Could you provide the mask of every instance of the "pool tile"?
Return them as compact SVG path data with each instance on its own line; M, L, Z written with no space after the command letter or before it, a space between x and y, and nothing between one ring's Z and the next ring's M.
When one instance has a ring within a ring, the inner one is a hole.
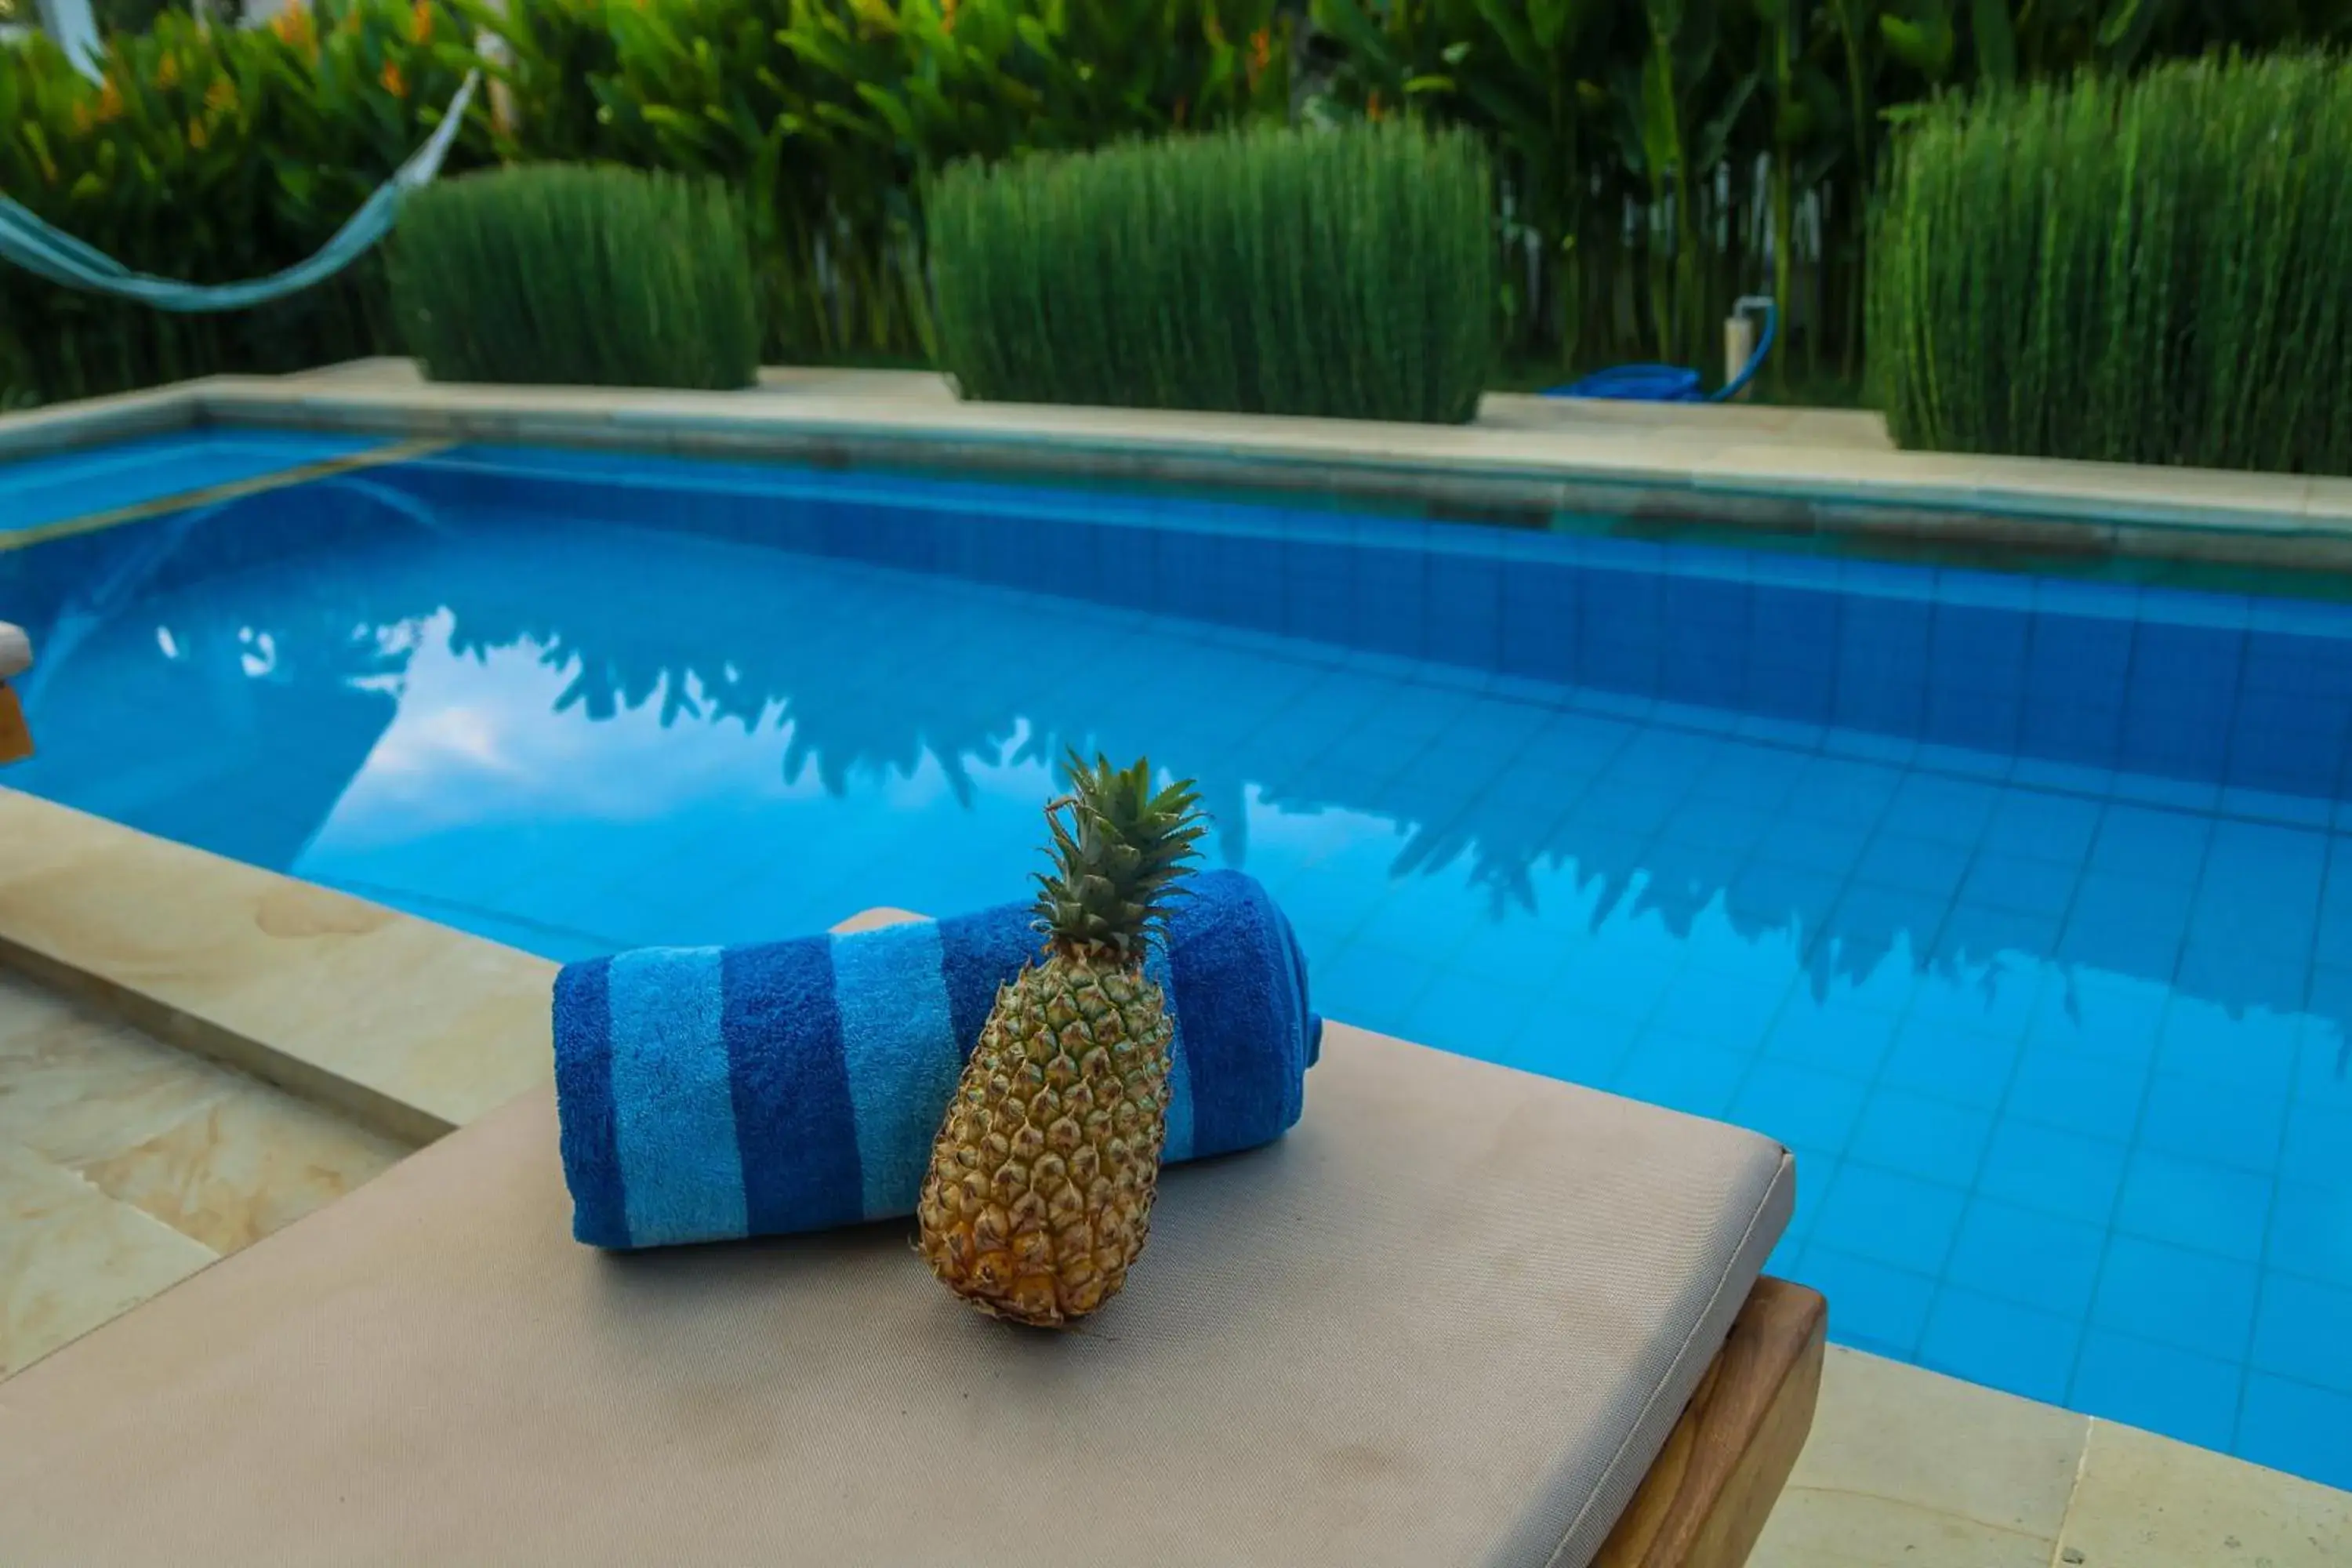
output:
M1913 772L1897 789L1882 827L1886 832L1958 847L1973 847L1985 833L2003 792L1982 783L1947 778L1922 772Z
M1398 1031L1407 1038L1438 1048L1482 1058L1499 1042L1514 1038L1540 1004L1534 990L1506 985L1457 972L1442 973L1402 1014L1403 1026Z
M2154 980L2085 970L2051 973L2034 1005L2027 1037L2034 1047L2053 1047L2074 1055L2124 1065L2144 1064L2151 1058L2174 994L2170 987Z
M1932 973L1916 991L1906 1021L2014 1040L2024 1034L2041 987L2040 965L2024 958L2007 956L1992 959L1979 958L1954 972Z
M1770 983L1748 982L1717 975L1701 969L1688 969L1678 975L1651 1016L1652 1027L1710 1040L1726 1048L1751 1054L1764 1039L1789 994L1793 978L1785 973Z
M1945 910L1941 902L1890 888L1857 883L1847 888L1823 926L1822 936L1834 940L1844 955L1849 973L1857 956L1866 954L1873 959L1899 946L1913 959L1927 950L1942 922ZM1906 994L1916 989L1916 963L1906 977Z
M2191 896L2186 885L2095 870L2079 886L2057 952L2062 958L2118 973L2171 980L2186 939Z
M2270 1268L2352 1289L2352 1172L2346 1171L2346 1145L2335 1149L2336 1165L2329 1181L2282 1181L2274 1195L2265 1258Z
M2326 1018L2307 1022L2299 1039L2297 1074L2293 1094L2297 1103L2352 1110L2352 1038L2345 1035L2341 1013L2329 1005ZM2314 976L2314 1012L2322 1011L2321 976Z
M1817 1236L1803 1250L1796 1279L1821 1291L1830 1302L1829 1336L1837 1342L1906 1360L1913 1359L1937 1289L1933 1279L1823 1245Z
M1999 959L2017 959L2034 966L2055 946L2063 924L2057 916L2028 914L1964 900L1952 907L1938 932L1932 951L1937 957L1965 964L1980 964Z
M1824 756L1816 759L1805 769L1789 800L1786 812L1792 821L1825 825L1836 831L1866 822L1874 828L1906 776L1903 769L1878 763Z
M1809 933L1819 929L1828 910L1834 907L1844 886L1842 875L1825 871L1813 871L1760 858L1750 863L1726 889L1727 909L1736 921L1750 926L1777 927L1794 923Z
M1781 1141L1835 1149L1845 1148L1865 1100L1866 1085L1857 1079L1791 1063L1767 1058L1756 1061L1746 1081L1729 1106L1728 1119Z
M1940 1275L1967 1198L1961 1190L1849 1162L1826 1196L1814 1233L1816 1242L1931 1277Z
M2253 1265L2164 1243L2118 1235L2109 1242L2091 1316L2094 1324L2201 1353L2241 1352L2251 1331L2255 1303L2257 1273Z
M1953 1106L1986 1112L1999 1110L2020 1058L2019 1045L1995 1037L1930 1023L1904 1024L1878 1071L1883 1084L1910 1090Z
M2084 1331L2079 1315L2062 1315L1948 1286L1937 1293L1920 1342L1918 1359L1928 1368L2048 1403L2063 1400Z
M1898 1089L1882 1087L1871 1094L1848 1147L1852 1156L1874 1165L1965 1190L1973 1184L1990 1131L1993 1119L1987 1111L1968 1110Z
M2341 1184L2347 1180L2345 1151L2352 1149L2352 1110L2296 1103L2290 1107L2280 1170L2282 1182L2290 1185L2307 1184L2315 1190L2326 1184Z
M1554 975L1544 993L1548 1003L1567 1016L1605 1016L1638 1024L1650 1017L1680 974L1672 953L1652 954L1628 949L1628 944L1609 941L1604 937L1582 943Z
M1609 1085L1615 1093L1700 1116L1721 1118L1753 1059L1747 1053L1724 1049L1705 1040L1652 1029L1642 1034Z
M2147 1068L2104 1061L2051 1048L2027 1048L2011 1084L2005 1115L2064 1132L2126 1142L2137 1128L2142 1098L2150 1074Z
M2063 867L2078 867L2087 858L2105 809L2103 802L2028 786L2012 785L2003 791L1988 823L1979 847L1984 853L2046 860Z
M2156 1056L2157 1070L2166 1079L2200 1082L2250 1096L2274 1095L2283 1100L2292 1096L2302 1026L2297 1018L2264 1008L2237 1010L2195 997L2174 995L2159 1030Z
M1979 1194L1970 1201L1958 1231L1946 1272L1949 1280L1985 1295L2081 1319L2089 1311L2107 1237L2105 1226L2051 1215Z
M2324 1386L2352 1397L2352 1289L2273 1273L2263 1279L2249 1362L2254 1369ZM2352 1442L2352 1429L2346 1430L2346 1439Z
M2138 1137L2147 1147L2187 1159L2266 1173L2276 1167L2282 1143L2288 1097L2283 1089L2223 1083L2159 1072L2150 1081Z
M2286 1470L2338 1489L2352 1489L2352 1396L2257 1372L2247 1377L2234 1451L2246 1459Z
M1325 995L1349 999L1351 1005L1344 1020L1384 1033L1400 1034L1412 1008L1435 982L1438 971L1428 960L1360 942L1350 942L1326 963L1318 982Z
M1865 816L1821 822L1795 816L1792 805L1790 814L1777 820L1757 847L1758 859L1820 874L1833 874L1842 885L1851 862L1871 837L1875 828Z
M2211 819L2189 813L2120 804L2108 807L2090 852L2088 867L2094 872L2193 887L2201 873L2212 828Z
M1605 1016L1575 1016L1539 1005L1522 1024L1517 1033L1507 1041L1490 1041L1479 1053L1487 1059L1525 1070L1594 1087L1607 1087L1633 1047L1639 1027L1628 1020Z
M1794 1207L1784 1236L1801 1242L1811 1239L1823 1199L1843 1167L1843 1160L1832 1154L1809 1149L1791 1149L1795 1165L1796 1187Z
M2274 1184L2270 1177L2173 1157L2141 1149L2127 1165L2115 1223L2120 1232L2171 1243L2221 1257L2252 1262L2262 1259Z
M1855 866L1853 876L1858 882L1947 899L1954 897L1970 868L1971 853L1968 847L1883 828Z
M2071 902L2081 871L2075 864L2018 855L1979 853L1961 889L1965 899L1992 907L2029 914L2063 915Z
M2246 1373L2240 1363L2095 1327L2086 1332L2065 1405L2091 1415L2226 1452L2231 1446Z
M1897 1037L1900 1024L1896 1014L1848 998L1821 1001L1801 993L1789 999L1761 1045L1767 1058L1800 1064L1864 1081L1876 1073Z
M1539 987L1547 983L1570 961L1582 943L1563 921L1516 912L1498 921L1475 921L1448 961L1450 968L1481 979Z

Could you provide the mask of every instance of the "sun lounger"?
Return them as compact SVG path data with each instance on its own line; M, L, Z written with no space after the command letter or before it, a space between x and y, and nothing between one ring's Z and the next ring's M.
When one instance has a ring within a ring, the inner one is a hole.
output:
M15 1568L357 1563L915 1564L1583 1565L1719 1568L1743 1561L1809 1426L1821 1358L1821 1298L1758 1275L1790 1212L1794 1170L1781 1148L1752 1133L1332 1025L1301 1124L1276 1146L1167 1172L1147 1253L1123 1297L1076 1331L1053 1336L982 1319L930 1280L899 1224L761 1242L606 1256L571 1240L551 1091L534 1092L427 1148L338 1204L227 1260L0 1384L0 1538Z

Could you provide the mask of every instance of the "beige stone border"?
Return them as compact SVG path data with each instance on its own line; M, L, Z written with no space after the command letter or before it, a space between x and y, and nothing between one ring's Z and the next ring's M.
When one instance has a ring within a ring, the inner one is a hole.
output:
M310 884L196 850L3 786L0 790L0 960L56 989L85 996L160 1039L253 1073L390 1135L421 1145L551 1078L553 963Z
M849 373L769 373L758 391L723 393L432 384L382 373L366 361L352 374L213 378L150 392L0 417L0 458L192 425L257 426L373 433L390 437L517 443L1130 479L1410 499L1436 510L1546 526L1556 511L1593 511L1658 530L1729 526L1840 536L1895 552L1960 545L2063 559L2130 555L2277 566L2352 569L2352 479L1901 452L1773 430L1754 408L1587 409L1526 398L1491 397L1477 424L1457 427L953 402L937 394L937 380ZM932 395L905 395L919 379Z

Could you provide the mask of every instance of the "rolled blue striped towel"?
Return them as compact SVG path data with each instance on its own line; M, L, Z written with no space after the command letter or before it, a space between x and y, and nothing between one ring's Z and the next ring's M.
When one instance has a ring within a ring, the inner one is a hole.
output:
M1009 904L971 914L857 932L739 947L646 949L565 966L554 984L553 1023L562 1154L579 1241L615 1250L799 1232L912 1214L936 1131L999 988L1041 951L1028 904ZM1174 1012L1173 1071L1165 1155L1171 1163L1255 1147L1280 1137L1302 1114L1305 1071L1318 1055L1321 1020L1309 1010L1305 964L1290 924L1259 882L1236 871L1196 874L1147 962Z

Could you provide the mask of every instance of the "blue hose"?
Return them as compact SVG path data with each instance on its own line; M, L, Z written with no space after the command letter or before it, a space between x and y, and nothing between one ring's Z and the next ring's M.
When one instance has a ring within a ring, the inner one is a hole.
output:
M1711 395L1701 393L1701 374L1686 368L1657 363L1627 364L1601 371L1562 386L1547 389L1541 395L1650 402L1707 402L1728 400L1748 385L1765 362L1777 336L1777 307L1769 297L1753 296L1741 299L1735 307L1736 312L1761 311L1764 329L1748 362L1729 382Z

